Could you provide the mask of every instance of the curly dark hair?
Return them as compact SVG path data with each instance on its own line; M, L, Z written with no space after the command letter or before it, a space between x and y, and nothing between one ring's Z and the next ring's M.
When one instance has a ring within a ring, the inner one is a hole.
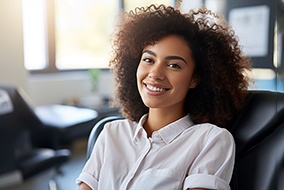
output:
M148 113L149 109L144 104L137 89L136 73L144 47L148 45L153 44L160 39L171 34L178 35L184 38L192 52L195 63L195 75L200 76L200 82L197 87L188 91L185 103L185 111L189 113L194 123L200 123L209 122L222 127L227 127L228 124L243 106L246 99L249 80L247 76L244 72L251 69L251 63L249 59L243 55L238 43L238 39L223 17L221 17L204 8L184 14L172 7L163 5L158 6L154 5L149 5L151 6L138 8L131 12L122 14L122 16L113 40L113 57L110 62L110 64L115 75L116 89L116 96L114 99L119 107L123 116L133 121L138 121L143 114Z

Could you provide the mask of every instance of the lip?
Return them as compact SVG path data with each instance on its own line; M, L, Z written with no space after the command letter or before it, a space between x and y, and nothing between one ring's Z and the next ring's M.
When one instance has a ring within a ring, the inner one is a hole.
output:
M145 88L147 93L151 95L162 95L166 93L170 88L167 88L159 84L155 84L143 82L143 84Z

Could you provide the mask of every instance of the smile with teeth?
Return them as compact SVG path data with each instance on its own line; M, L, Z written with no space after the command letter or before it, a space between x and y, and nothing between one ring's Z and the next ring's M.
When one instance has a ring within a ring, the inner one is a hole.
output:
M166 88L155 87L150 85L146 84L146 86L149 90L157 92L163 92L167 90Z

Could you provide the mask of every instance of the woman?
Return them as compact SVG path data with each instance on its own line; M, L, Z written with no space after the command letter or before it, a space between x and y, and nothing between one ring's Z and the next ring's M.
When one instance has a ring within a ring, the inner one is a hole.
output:
M165 189L189 189L193 190L208 189L230 189L229 184L231 178L234 162L235 146L233 138L226 128L231 120L242 108L245 102L248 80L243 73L250 68L250 61L243 56L233 32L226 24L224 20L204 9L187 14L183 14L171 7L152 5L146 8L140 8L123 16L115 37L114 46L114 57L111 62L116 78L116 97L122 113L126 119L106 124L96 143L91 156L77 180L81 190L88 189L120 189L148 190Z

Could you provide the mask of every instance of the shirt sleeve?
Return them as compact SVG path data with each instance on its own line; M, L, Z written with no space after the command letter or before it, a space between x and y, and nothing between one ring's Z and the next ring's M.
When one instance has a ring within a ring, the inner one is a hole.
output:
M76 180L76 184L79 185L83 182L93 189L94 190L98 189L98 182L101 169L103 163L103 159L105 151L105 143L106 137L105 139L106 133L103 129L97 140L95 144L90 157L87 161L77 179Z
M233 138L231 134L225 129L216 127L211 129L207 135L207 140L201 143L200 154L196 158L189 170L188 175L185 180L183 189L194 188L201 188L223 190L230 190L229 182L230 182L233 170L235 159L235 143Z

